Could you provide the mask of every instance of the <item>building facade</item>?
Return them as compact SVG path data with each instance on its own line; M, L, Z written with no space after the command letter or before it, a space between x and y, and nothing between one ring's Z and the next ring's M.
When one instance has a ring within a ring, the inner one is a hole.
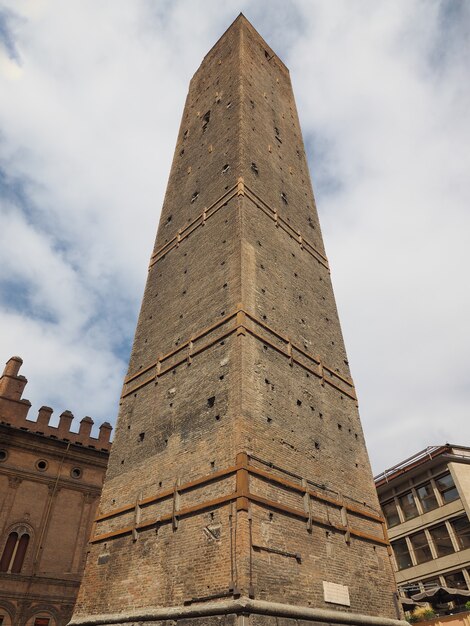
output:
M72 624L119 624L130 621L163 625L237 624L263 626L314 622L393 625L398 623L393 573L337 312L289 75L287 67L241 14L209 52L191 81L160 221L122 397L116 434L89 554Z
M58 428L49 424L53 409L42 406L35 422L26 418L31 404L21 396L28 380L18 372L23 361L18 357L12 357L7 363L0 381L0 626L65 626L70 619L83 571L87 544L101 491L109 455L111 426L105 423L100 426L98 439L91 436L93 421L88 417L82 418L78 434L71 431L73 416L68 410L61 414Z
M409 597L414 594L437 586L470 589L470 448L447 444L440 446L430 447L375 477L375 481L393 552L397 583L401 594Z

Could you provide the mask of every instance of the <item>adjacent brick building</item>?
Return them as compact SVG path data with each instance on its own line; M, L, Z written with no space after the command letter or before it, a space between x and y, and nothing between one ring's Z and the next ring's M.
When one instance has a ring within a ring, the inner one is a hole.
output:
M386 521L393 550L397 581L401 595L409 597L420 592L440 585L455 588L470 589L470 447L446 444L427 448L375 477L379 498Z
M73 624L121 624L128 621L164 625L214 624L262 626L313 622L397 625L395 585L383 524L358 413L356 395L343 342L288 69L244 17L240 16L209 52L191 81L162 212L121 403L116 435Z
M21 396L28 380L18 372L23 361L18 357L13 357L8 361L0 381L0 626L65 626L70 619L83 571L87 544L101 491L109 455L111 426L105 423L100 426L98 439L91 436L93 421L89 416L82 419L78 433L72 432L73 416L69 411L63 411L57 428L49 424L53 410L48 407L42 406L35 421L27 418L31 403Z

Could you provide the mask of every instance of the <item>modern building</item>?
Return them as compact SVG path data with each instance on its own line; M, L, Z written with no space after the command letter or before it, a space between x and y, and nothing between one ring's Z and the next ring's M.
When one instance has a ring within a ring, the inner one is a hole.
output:
M88 417L81 419L79 432L72 432L73 415L68 411L63 412L56 428L49 424L53 410L48 407L41 407L36 421L26 419L31 403L21 396L28 380L18 372L23 361L18 357L11 357L0 379L0 626L65 626L70 619L83 571L86 555L86 547L101 491L109 455L111 427L108 423L101 424L98 439L91 436L93 421Z
M191 81L176 148L121 401L116 434L88 558L72 624L123 624L259 626L318 623L392 626L398 624L393 572L340 326L288 69L243 15L239 16L206 56Z
M409 596L436 586L470 589L470 447L446 444L427 448L375 477L375 481L392 548L396 579L401 595Z

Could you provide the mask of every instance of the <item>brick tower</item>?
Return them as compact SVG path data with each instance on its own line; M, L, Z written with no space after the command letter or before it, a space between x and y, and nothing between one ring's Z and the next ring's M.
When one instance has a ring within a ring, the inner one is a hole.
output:
M83 582L72 624L119 624L134 622L164 625L273 625L316 622L398 625L393 593L394 584L382 519L371 473L337 313L288 70L252 26L241 14L206 56L190 84L123 393L116 434Z

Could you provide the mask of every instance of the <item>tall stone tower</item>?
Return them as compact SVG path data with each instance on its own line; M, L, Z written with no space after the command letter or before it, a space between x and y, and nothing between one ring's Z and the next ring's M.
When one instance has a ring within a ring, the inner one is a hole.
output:
M393 580L386 539L359 419L356 396L343 343L288 70L241 14L206 56L190 84L123 393L117 430L98 516L93 531L84 579L73 619L74 624L119 624L134 622L164 625L285 625L292 619L333 623L397 624Z

